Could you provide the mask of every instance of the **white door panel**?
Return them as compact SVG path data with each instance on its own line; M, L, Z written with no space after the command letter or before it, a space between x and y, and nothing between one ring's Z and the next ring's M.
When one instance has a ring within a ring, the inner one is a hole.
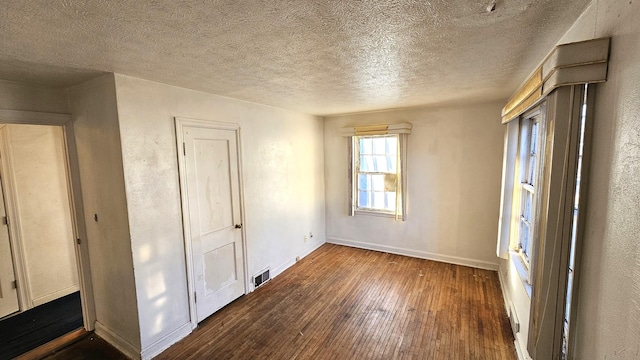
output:
M243 248L241 226L240 196L236 132L232 130L213 129L197 127L185 127L183 131L186 152L185 159L189 223L196 297L196 306L197 322L201 321L219 309L245 293Z

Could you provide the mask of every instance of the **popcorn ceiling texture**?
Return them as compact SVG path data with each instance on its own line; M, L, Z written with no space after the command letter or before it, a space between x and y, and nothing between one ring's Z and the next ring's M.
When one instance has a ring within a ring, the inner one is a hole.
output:
M330 114L459 101L483 101L507 98L588 5L589 0L499 0L493 13L486 13L487 0L471 0L311 1L276 0L272 1L184 1L38 0L34 1L4 0L0 6L0 78L59 86L69 86L108 71L312 114Z

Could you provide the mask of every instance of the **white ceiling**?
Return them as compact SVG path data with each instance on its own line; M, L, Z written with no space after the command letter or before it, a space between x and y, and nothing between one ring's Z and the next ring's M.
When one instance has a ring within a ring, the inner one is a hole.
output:
M56 86L66 86L84 81L104 70L312 114L331 114L462 101L483 101L507 98L552 48L555 43L587 6L591 0L498 0L496 10L489 14L485 10L490 0L398 0L378 1L322 0L223 1L187 0L183 1L101 0L2 0L0 7L0 78Z

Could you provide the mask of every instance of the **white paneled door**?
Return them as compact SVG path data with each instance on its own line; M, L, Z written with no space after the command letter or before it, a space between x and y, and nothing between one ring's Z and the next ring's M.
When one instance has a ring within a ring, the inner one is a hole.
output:
M0 318L18 311L19 307L17 290L15 284L15 275L13 265L13 259L11 251L11 246L9 240L9 231L6 219L6 212L4 202L4 198L1 183L0 186L0 218L2 221L0 224Z
M235 130L231 130L184 126L183 130L185 175L188 206L187 207L189 223L197 322L201 321L216 311L245 293L244 251L243 251L238 150Z

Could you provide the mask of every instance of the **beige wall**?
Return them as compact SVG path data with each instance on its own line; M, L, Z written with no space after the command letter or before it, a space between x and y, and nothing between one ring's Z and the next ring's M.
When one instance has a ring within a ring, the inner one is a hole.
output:
M12 174L4 174L6 178L13 178L14 187L7 187L6 191L11 189L17 215L18 229L24 257L24 267L31 303L36 306L69 294L79 290L76 258L74 246L74 236L67 179L66 154L62 128L55 126L29 125L6 125L2 130L5 135L7 153L3 155Z
M109 340L130 355L139 354L140 344L140 332L129 228L118 120L114 75L109 74L69 89L70 108L72 113L76 138L88 244L96 313L96 331L102 335L109 336ZM94 221L94 214L98 215L98 221Z
M327 241L486 268L497 269L496 246L503 145L503 129L500 123L500 111L504 101L485 104L383 111L352 115L326 117L324 136L326 197ZM364 215L348 216L347 138L339 136L340 127L374 123L409 122L413 127L408 139L408 153L407 177L408 183L407 220L403 222L388 218Z
M67 95L66 90L52 87L32 85L8 81L4 80L0 80L0 109L49 112L58 113L69 113Z
M608 36L612 39L607 83L597 85L591 173L588 194L587 214L579 294L578 319L575 328L577 332L577 346L576 359L638 359L640 352L640 210L640 50L640 1L613 1L595 0L572 27L559 43L564 43Z
M240 124L241 132L246 236L249 277L269 266L273 276L295 263L295 257L304 255L325 241L322 119L312 116L120 75L115 75L129 222L131 229L131 244L134 260L142 348L143 356L151 355L177 340L189 323L188 296L174 120L175 116ZM315 238L303 241L312 231Z

